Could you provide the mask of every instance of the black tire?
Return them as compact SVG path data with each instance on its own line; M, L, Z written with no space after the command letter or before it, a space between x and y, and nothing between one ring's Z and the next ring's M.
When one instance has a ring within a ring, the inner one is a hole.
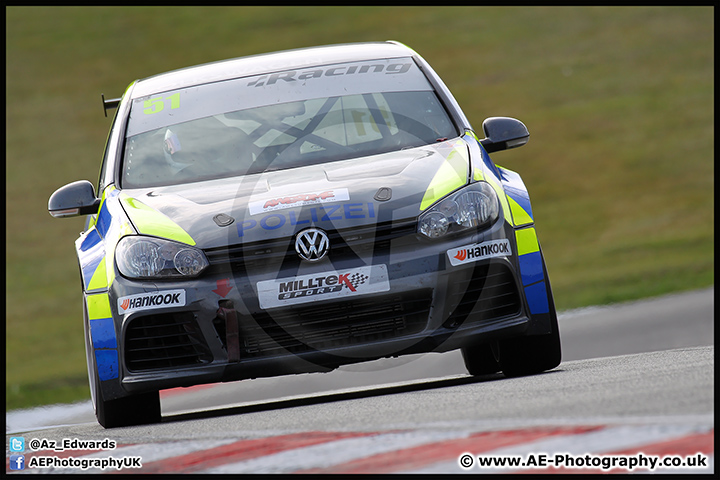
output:
M553 325L553 330L550 334L520 337L503 340L499 342L500 357L499 361L500 367L505 376L513 377L536 374L557 367L561 360L561 347L556 317L553 315L552 321Z
M495 351L493 353L493 346L490 342L461 348L463 359L466 367L469 373L474 376L491 374L499 372L501 369L496 357L497 349L497 345L494 345Z
M98 400L95 406L97 421L105 428L111 428L135 425L158 423L161 421L161 414L159 396L159 392L151 392L133 395L105 402L102 398L102 391L98 388L97 394Z
M557 367L561 361L561 346L556 311L552 292L548 276L545 273L545 279L548 295L551 332L548 334L511 338L499 341L499 364L505 376L513 377L537 374Z
M83 321L84 333L86 356L86 360L88 372L88 378L92 404L95 412L97 412L97 383L95 379L95 362L90 334L89 318L88 315L86 302L83 297Z
M91 341L88 316L85 302L83 302L86 355L92 403L98 423L105 428L110 428L134 425L157 423L161 422L161 414L159 392L152 392L128 396L108 401L104 401Z

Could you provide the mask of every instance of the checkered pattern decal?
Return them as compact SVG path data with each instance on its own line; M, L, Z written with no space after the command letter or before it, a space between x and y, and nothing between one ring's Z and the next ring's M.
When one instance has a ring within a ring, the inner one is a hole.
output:
M356 288L360 285L364 284L367 279L369 278L368 276L361 273L357 273L352 275L349 279L350 284L355 288Z

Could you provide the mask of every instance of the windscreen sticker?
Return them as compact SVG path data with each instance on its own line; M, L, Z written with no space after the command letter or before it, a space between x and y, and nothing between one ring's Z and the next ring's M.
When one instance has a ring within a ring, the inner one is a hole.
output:
M156 309L160 308L185 306L186 302L185 290L169 290L138 294L118 298L117 304L119 314L124 314L138 311Z
M426 76L410 57L371 60L370 61L322 65L306 70L289 70L219 81L209 81L203 84L161 93L154 93L133 99L127 131L127 137L181 123L220 114L265 106L313 99L386 92L429 91L434 90ZM148 91L144 88L145 82L139 82L138 89ZM237 68L242 69L243 61L239 61Z
M180 108L180 92L176 92L176 93L167 97L161 97L151 98L143 101L143 113L147 115L162 112L166 105L171 109L175 109Z
M304 71L288 70L270 74L266 74L250 78L246 86L260 87L274 84L281 79L286 82L304 81L311 79L349 75L373 73L384 73L385 75L400 74L406 73L413 65L412 61L398 59L398 63L389 63L389 60L379 60L374 63L356 64L346 64L332 65L328 67L321 67Z
M329 299L343 298L386 291L390 289L387 270L387 266L383 264L348 269L341 272L333 271L287 278L257 282L259 303L262 309L281 307Z
M350 200L348 188L337 189L279 197L263 200L251 201L249 204L249 214L254 215L284 209L316 204L340 201L346 201Z
M512 254L510 242L507 238L500 240L496 240L470 245L460 247L448 250L447 252L451 265L456 266L474 262L485 259L496 257L501 257L508 256Z

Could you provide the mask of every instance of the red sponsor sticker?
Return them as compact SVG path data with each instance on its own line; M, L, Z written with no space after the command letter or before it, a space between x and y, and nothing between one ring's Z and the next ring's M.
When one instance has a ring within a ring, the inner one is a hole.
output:
M345 188L332 189L315 192L297 194L252 201L249 204L249 211L251 215L307 205L319 204L332 202L345 201L349 201L349 191Z

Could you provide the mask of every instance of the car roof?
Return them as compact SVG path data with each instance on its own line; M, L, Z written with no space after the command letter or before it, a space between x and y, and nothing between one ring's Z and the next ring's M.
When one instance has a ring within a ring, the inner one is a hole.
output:
M397 42L378 42L356 43L303 48L237 58L193 66L156 75L137 81L132 92L132 99L180 88L230 79L262 74L310 67L318 65L411 56L416 54L413 50Z

